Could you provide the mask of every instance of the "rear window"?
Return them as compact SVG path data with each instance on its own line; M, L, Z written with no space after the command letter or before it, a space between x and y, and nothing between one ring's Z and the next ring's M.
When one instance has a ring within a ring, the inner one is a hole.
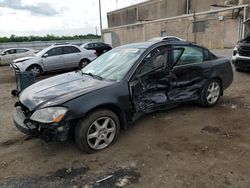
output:
M72 46L67 46L63 48L64 55L65 54L78 53L81 51L77 48Z

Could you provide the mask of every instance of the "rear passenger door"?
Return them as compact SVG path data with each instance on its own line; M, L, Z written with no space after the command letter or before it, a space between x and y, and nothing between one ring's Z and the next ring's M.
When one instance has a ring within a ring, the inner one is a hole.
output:
M81 51L77 48L73 46L66 46L64 47L63 48L63 54L65 61L65 68L71 68L78 67L79 65L80 60L81 62Z
M203 87L206 82L210 70L209 61L205 55L205 49L193 45L187 46L189 45L175 45L175 47L182 47L185 49L181 57L172 70L171 83L171 88L168 93L170 101L175 102L179 102L192 100L196 100L199 96ZM177 54L173 54L174 58Z
M27 52L30 50L24 49L16 49L16 57L18 58L23 57L27 55L29 54Z
M63 55L63 47L54 47L48 51L42 56L43 64L44 67L46 71L49 71L60 70L64 69L64 60L65 62Z

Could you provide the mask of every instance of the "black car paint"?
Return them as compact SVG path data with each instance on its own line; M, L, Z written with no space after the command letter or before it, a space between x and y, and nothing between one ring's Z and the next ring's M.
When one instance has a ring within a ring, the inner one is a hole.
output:
M148 42L146 43L134 44L126 45L120 48L132 47L141 48L146 48L145 51L122 80L117 82L113 81L98 80L87 75L83 75L79 72L75 72L64 74L41 81L31 86L22 93L21 93L19 105L22 105L29 109L29 114L26 119L28 120L31 114L38 109L53 106L63 106L69 109L62 122L57 126L65 125L73 127L75 120L83 118L89 113L97 109L104 108L110 109L117 114L120 119L122 127L126 128L128 124L133 123L136 119L145 114L156 110L163 109L181 102L192 101L197 100L205 83L212 78L216 78L220 80L224 90L232 83L233 77L232 68L229 60L221 58L213 58L209 61L197 64L193 64L182 66L177 66L170 69L160 69L158 75L163 75L161 79L155 75L151 75L152 80L152 84L148 86L144 92L142 88L139 88L140 91L135 90L134 86L140 82L139 77L136 77L136 70L142 61L152 49L162 46L168 46L173 49L176 43L161 42L153 43ZM178 46L187 45L198 46L194 44L185 42L177 42ZM46 129L46 125L42 125L42 130Z
M235 56L237 53L243 58L237 58L237 60L234 60L233 63L236 69L249 71L250 69L250 36L247 36L247 37L238 42L237 46L237 50L236 50L233 52Z

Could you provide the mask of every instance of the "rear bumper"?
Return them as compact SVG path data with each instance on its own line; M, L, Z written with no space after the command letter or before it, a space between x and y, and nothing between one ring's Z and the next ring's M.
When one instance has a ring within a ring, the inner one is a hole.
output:
M64 141L68 139L69 135L69 123L59 124L45 124L33 123L28 120L27 119L24 114L20 106L16 106L18 107L15 107L12 114L14 123L17 129L23 133L29 136L38 136L42 139L46 140L47 141Z

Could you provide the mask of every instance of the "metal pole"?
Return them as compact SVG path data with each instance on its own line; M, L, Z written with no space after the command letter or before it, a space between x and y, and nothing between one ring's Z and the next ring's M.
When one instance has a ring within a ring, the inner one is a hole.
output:
M194 8L193 19L193 23L194 37L194 41L196 44L196 12Z
M244 24L246 20L246 15L247 7L244 7L243 21L243 27L242 31L243 29L242 34L242 38L246 37L245 36L245 24Z
M101 8L101 0L99 0L99 8L100 22L100 33L102 29L102 21Z

